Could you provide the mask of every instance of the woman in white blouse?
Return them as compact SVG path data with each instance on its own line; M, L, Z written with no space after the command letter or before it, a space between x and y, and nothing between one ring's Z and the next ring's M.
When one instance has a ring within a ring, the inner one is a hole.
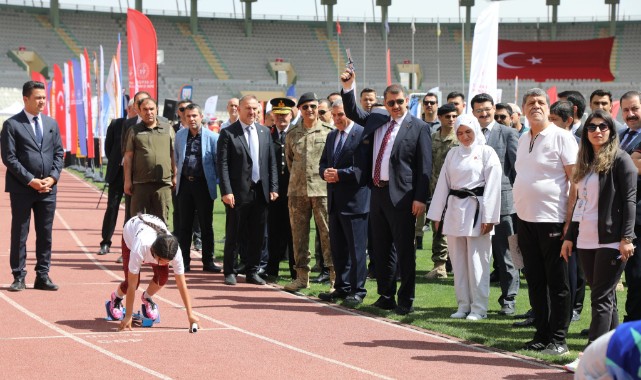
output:
M491 247L491 237L494 224L499 223L500 211L501 167L499 159L493 148L486 145L486 141L478 122L472 115L461 115L456 120L455 133L461 145L453 148L448 152L435 189L427 217L435 222L436 232L447 236L450 257L454 273L454 282L458 308L451 318L477 320L486 318L489 298L489 282Z

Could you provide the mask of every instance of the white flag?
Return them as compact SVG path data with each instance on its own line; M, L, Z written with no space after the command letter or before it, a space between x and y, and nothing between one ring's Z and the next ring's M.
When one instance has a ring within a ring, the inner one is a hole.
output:
M214 95L214 96L209 97L206 101L203 112L205 117L212 119L215 117L218 99L218 95Z
M473 45L471 58L470 77L470 84L468 98L470 100L476 95L480 93L487 93L493 97L496 103L497 95L497 67L498 45L499 2L492 2L478 17L474 32Z
M412 34L415 34L416 31L414 19L412 19L411 26Z

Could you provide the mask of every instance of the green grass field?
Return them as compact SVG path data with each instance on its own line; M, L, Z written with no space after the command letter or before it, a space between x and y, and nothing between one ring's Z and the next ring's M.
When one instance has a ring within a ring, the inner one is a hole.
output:
M590 292L587 288L581 320L570 324L567 341L571 354L561 357L548 356L520 349L524 343L533 338L534 328L515 328L511 325L516 320L511 317L498 315L500 307L497 301L500 295L500 289L497 284L492 284L490 296L488 318L480 321L455 320L448 317L457 309L452 276L445 280L425 280L424 275L432 269L431 254L431 232L426 232L424 238L424 249L417 251L417 278L416 285L415 312L405 316L398 316L392 312L382 311L370 305L378 298L375 281L369 279L367 283L368 296L358 310L416 326L483 345L532 357L556 364L565 364L575 359L587 342L587 337L580 336L580 331L589 327L591 311L590 304ZM214 219L215 253L217 261L222 261L224 244L219 242L224 235L225 216L223 203L217 198L214 208ZM527 284L521 275L521 285L516 304L516 314L522 314L529 309ZM328 290L328 285L311 284L310 288L300 292L313 298L320 293ZM287 262L283 261L280 267L280 275L277 281L278 285L284 285L290 281ZM620 318L623 317L626 292L617 292ZM310 238L310 252L314 253L314 227L312 222ZM101 191L104 184L94 183ZM70 170L74 174L80 177L82 173ZM106 202L106 191L102 201ZM172 221L170 217L170 230ZM94 182L85 178L89 182Z

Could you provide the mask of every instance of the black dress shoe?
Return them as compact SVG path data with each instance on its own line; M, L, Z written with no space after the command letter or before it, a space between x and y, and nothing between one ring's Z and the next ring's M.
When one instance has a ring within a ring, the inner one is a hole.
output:
M26 289L24 278L15 278L13 282L9 287L8 290L12 292L17 292Z
M399 304L394 310L394 312L398 315L406 315L410 313L414 312L414 310L413 306L408 306L410 307L404 306L400 306Z
M236 285L237 281L236 280L236 275L232 274L228 274L224 276L224 281L225 285Z
M98 255L105 255L109 253L110 251L110 245L106 244L101 244L100 247L100 251L99 249Z
M343 302L343 305L351 307L354 307L358 305L363 303L363 298L360 296L355 294L351 294L347 296Z
M522 319L529 318L534 316L533 311L534 310L530 309L528 311L523 314L515 315L514 316L515 319Z
M380 296L376 302L372 305L380 309L387 310L393 310L398 306L393 298L389 298L382 296Z
M330 279L329 272L323 271L319 274L319 276L312 280L311 281L311 282L316 283L324 283L329 282Z
M493 270L495 271L492 271L489 277L490 284L491 283L495 283L500 281L500 276L498 271L497 270Z
M204 264L203 267L203 271L205 272L214 273L218 273L222 272L222 267L219 266L214 263L209 263L211 264Z
M345 299L348 295L349 294L341 291L334 291L332 292L327 292L319 293L318 298L324 301L329 302L335 302L340 299Z
M529 327L534 326L535 321L534 317L530 317L520 322L515 322L513 323L513 327Z
M52 291L56 291L59 287L53 283L49 277L48 276L45 276L41 277L37 277L34 284L34 289Z
M248 283L258 285L264 285L266 284L265 280L260 277L257 273L252 273L254 274L250 274L246 275L246 283Z
M589 334L589 329L583 329L580 331L580 335L583 336L588 336Z

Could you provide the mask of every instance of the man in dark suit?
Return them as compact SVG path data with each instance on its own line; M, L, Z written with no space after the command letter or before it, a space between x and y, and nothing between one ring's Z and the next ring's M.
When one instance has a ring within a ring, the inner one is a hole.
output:
M637 190L637 201L636 212L635 233L636 237L633 242L635 246L635 253L627 260L625 268L625 274L627 289L627 297L625 307L626 314L624 318L624 322L641 320L641 206L641 194ZM625 130L619 133L619 139L621 143L621 148L628 153L634 152L633 159L638 167L639 155L639 147L641 143L641 92L637 91L630 91L623 94L620 100L622 116L627 126ZM641 185L641 176L637 176L638 189Z
M295 102L287 98L275 98L270 101L272 108L272 114L275 121L271 134L275 156L278 180L278 198L269 204L268 221L269 238L268 243L269 258L266 270L267 276L278 276L280 262L284 257L288 257L291 277L296 278L295 264L287 194L290 175L286 162L285 149L285 137L289 130L292 117L291 109L295 106Z
M262 244L264 236L268 202L278 199L278 182L274 152L269 131L266 127L254 123L258 116L258 101L254 95L246 95L239 101L239 120L222 130L218 141L217 162L222 200L227 207L226 220L226 235L223 267L226 285L236 285L236 274L234 269L235 249L241 240L247 240L246 267L246 282L264 286L265 282L258 274ZM241 231L246 231L248 236L241 236Z
M372 162L372 189L370 209L374 252L376 261L376 275L379 298L373 305L386 310L393 310L400 315L405 315L413 311L413 303L415 292L416 253L414 232L417 214L425 213L427 199L429 195L429 180L431 175L432 159L430 129L426 123L408 113L407 109L408 101L401 86L396 84L387 87L384 93L385 110L376 110L371 113L358 109L354 93L355 73L349 68L340 76L343 83L342 97L346 115L356 123L364 126L362 141L370 150ZM397 260L401 279L397 304L395 298L397 286L396 281ZM392 243L396 249L396 254L392 250Z
M105 154L108 159L105 181L108 185L108 192L107 203L102 226L102 238L98 255L104 255L110 252L110 248L112 244L112 237L114 233L118 215L119 208L124 194L124 180L122 162L121 138L126 118L113 119L108 127L105 142ZM134 100L132 99L128 102L127 114L131 115Z
M493 99L489 94L483 93L474 96L470 101L473 112L479 123L488 145L492 147L498 155L502 168L500 218L499 224L495 225L495 234L492 239L492 253L499 275L501 294L498 301L501 306L500 315L513 315L515 311L515 301L519 288L519 273L513 264L508 242L508 236L513 235L515 231L513 220L515 212L513 204L512 187L516 174L514 164L516 160L516 153L518 145L518 136L516 130L495 121L495 115L496 109Z
M370 199L369 176L371 172L369 164L370 157L367 147L360 143L364 128L348 119L345 114L342 100L339 99L332 104L331 113L336 129L329 133L320 162L319 173L327 184L330 242L333 262L336 278L333 292L320 293L319 298L329 302L344 298L346 304L353 306L361 304L367 293L365 286L367 274L366 256L367 242L368 220Z
M25 289L26 263L26 244L32 212L33 212L36 237L36 279L33 288L43 290L57 290L58 286L53 283L49 277L52 239L52 228L56 205L57 184L63 165L64 152L59 129L56 121L41 113L46 105L46 89L42 82L28 81L23 86L24 110L4 122L0 138L2 162L7 166L5 191L10 193L11 217L10 263L14 280L8 291L20 291Z

